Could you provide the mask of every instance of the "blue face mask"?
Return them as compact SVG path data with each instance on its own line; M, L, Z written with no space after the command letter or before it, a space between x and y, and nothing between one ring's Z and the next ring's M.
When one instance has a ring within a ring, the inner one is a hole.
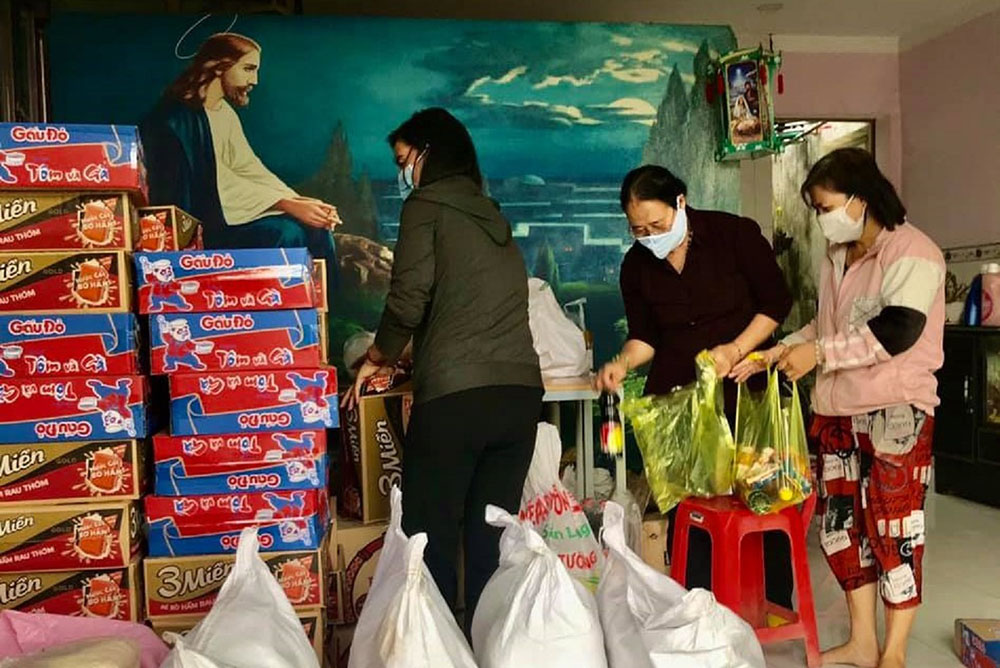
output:
M686 239L688 230L686 208L682 208L678 202L672 226L669 232L637 238L638 243L650 250L657 259L663 260Z

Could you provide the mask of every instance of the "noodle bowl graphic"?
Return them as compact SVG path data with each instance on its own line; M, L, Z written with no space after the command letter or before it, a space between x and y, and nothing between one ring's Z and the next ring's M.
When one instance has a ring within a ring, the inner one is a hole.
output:
M73 543L69 554L78 558L85 563L105 559L111 556L115 543L115 537L113 529L109 526L105 518L95 513L74 520Z
M111 262L102 262L96 259L89 259L76 264L67 280L67 286L71 294L62 298L73 302L77 307L102 306L108 303L111 297L113 289L110 271L108 266Z
M107 246L114 242L116 237L117 223L115 212L116 199L92 199L78 207L78 218L74 237L85 247L94 247Z
M84 583L81 596L76 599L81 611L75 615L82 616L111 619L117 619L122 611L125 595L120 586L121 575L101 574L91 578Z

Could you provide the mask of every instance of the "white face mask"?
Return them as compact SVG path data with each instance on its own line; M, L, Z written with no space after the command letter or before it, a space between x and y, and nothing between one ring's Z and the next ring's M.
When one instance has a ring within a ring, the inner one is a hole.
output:
M398 175L398 186L400 195L403 200L406 200L414 188L414 163L407 163L403 169L399 170Z
M863 233L866 217L863 212L860 220L853 219L846 210L854 199L853 195L843 206L835 210L818 215L818 223L824 235L831 243L840 244L850 243L859 240Z
M679 197L678 199L672 226L669 232L637 238L638 243L650 250L657 259L663 260L687 238L688 226L686 209L681 207Z

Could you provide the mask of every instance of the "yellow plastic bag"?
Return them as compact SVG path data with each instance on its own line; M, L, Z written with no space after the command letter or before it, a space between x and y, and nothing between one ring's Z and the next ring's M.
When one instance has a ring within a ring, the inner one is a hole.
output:
M722 384L716 373L714 362L706 350L696 357L698 377L695 383L676 390L666 395L628 399L623 405L623 411L631 423L639 447L642 453L649 486L661 512L667 512L689 496L710 497L730 494L732 490L735 448L731 431L724 415Z
M759 514L775 513L787 507L801 503L812 493L811 475L803 414L797 386L793 383L791 398L781 398L778 370L769 370L768 384L764 393L756 396L742 384L739 389L736 424L736 442L737 446L735 484L736 492L752 512Z

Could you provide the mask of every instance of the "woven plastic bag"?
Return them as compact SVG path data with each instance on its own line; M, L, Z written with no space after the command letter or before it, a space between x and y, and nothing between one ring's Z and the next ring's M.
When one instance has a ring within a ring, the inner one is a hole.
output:
M606 507L602 538L609 551L607 571L597 592L597 598L610 668L764 668L764 659L760 645L752 628L734 613L717 602L710 592L700 589L687 591L671 578L654 570L625 545L623 507L610 501Z
M558 428L548 423L539 423L537 427L535 449L523 489L519 518L530 523L560 559L574 578L589 588L592 593L596 590L604 564L604 556L586 515L581 505L560 479L558 470L561 452L561 445Z
M724 413L722 383L716 372L714 362L706 350L696 357L697 375L696 382L665 395L626 399L622 409L630 422L643 458L648 482L654 498L661 512L666 513L688 496L711 497L730 494L732 490L735 448L732 434Z
M813 489L803 414L797 385L793 384L790 399L781 397L779 373L773 368L769 373L767 386L763 394L755 395L742 384L739 389L736 425L736 439L737 449L735 483L736 492L752 512L759 514L775 513L790 506L801 504L811 494Z
M488 524L503 528L500 544L500 564L483 591L474 615L471 633L476 659L480 668L524 668L536 666L548 668L607 668L604 641L594 597L582 584L572 578L560 560L530 524L519 520L496 506L487 506L485 515Z
M177 639L174 648L160 668L231 668L252 666L256 668L319 668L317 656L286 594L258 553L259 547L256 527L243 529L240 537L233 569L225 580L213 606L206 617L181 639Z
M450 609L440 593L422 558L428 541L426 532L407 538L402 529L402 494L397 486L390 491L391 519L371 586L356 627L348 664L349 668L477 668L472 652Z

